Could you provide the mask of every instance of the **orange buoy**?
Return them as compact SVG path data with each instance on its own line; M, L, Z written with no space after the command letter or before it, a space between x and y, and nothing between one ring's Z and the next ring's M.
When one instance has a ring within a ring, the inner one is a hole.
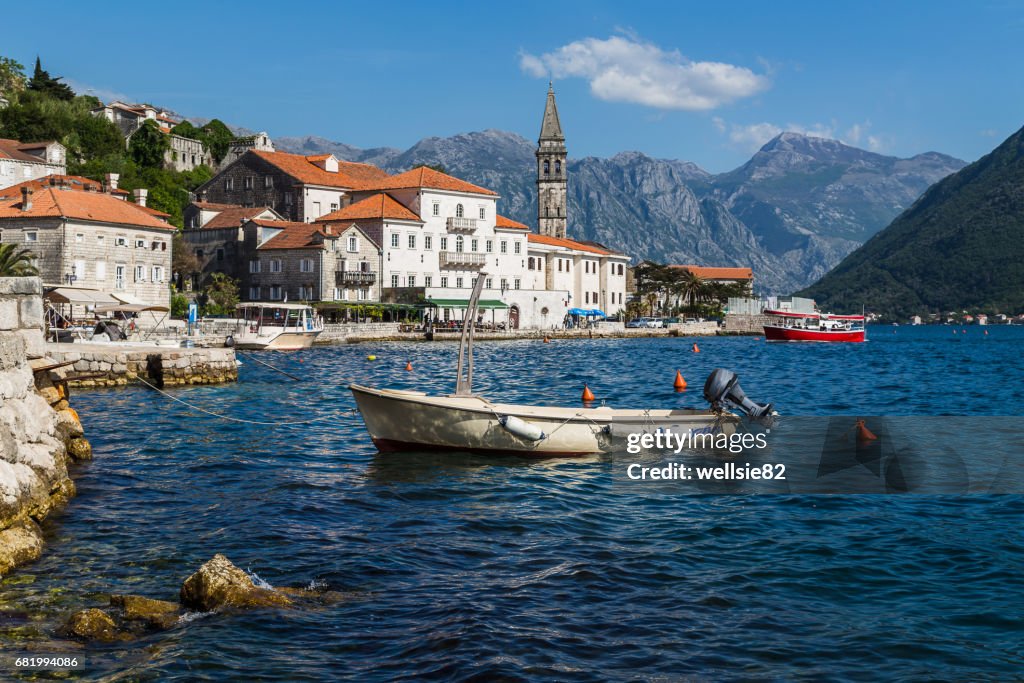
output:
M699 353L700 351L699 347L698 347L697 343L694 343L692 349L693 352L695 353Z
M684 391L687 387L687 384L680 371L678 369L674 382L674 387L675 391L680 392Z
M589 388L587 384L585 384L584 389L582 393L582 401L585 403L594 401L595 397L593 393Z
M410 372L413 371L413 367L411 363L411 361L407 361L407 365L405 366L405 370Z
M551 341L549 337L545 336L543 339L543 343L550 343Z
M878 437L871 432L867 427L863 418L856 421L857 437L857 441L868 441L877 440Z

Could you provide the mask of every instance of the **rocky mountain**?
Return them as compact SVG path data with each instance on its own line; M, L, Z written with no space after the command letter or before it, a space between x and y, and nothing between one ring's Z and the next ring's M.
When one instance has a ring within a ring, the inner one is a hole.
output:
M833 140L783 133L761 148L748 163L731 172L713 176L691 162L653 158L637 152L624 152L607 159L589 157L569 161L569 232L573 237L600 241L637 257L669 262L753 266L759 287L773 293L788 293L816 280L913 202L926 187L964 165L962 161L934 152L903 160L858 149ZM330 152L343 159L375 164L393 173L422 164L440 164L449 172L499 192L501 213L532 226L536 213L534 142L512 133L488 130L445 138L427 138L405 151L390 148L362 149L316 137L275 139L278 149L309 154Z
M933 185L904 213L851 254L821 280L800 294L815 298L822 307L837 310L856 310L863 304L871 310L899 319L916 313L984 310L1014 314L1024 310L1024 129L1020 130L983 158Z

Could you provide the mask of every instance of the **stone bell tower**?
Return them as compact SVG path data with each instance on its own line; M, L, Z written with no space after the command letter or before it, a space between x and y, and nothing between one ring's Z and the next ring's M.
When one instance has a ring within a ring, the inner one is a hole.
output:
M537 164L538 208L538 226L540 234L554 237L565 238L567 222L566 210L567 200L567 179L565 139L560 124L553 88L550 82L536 154Z

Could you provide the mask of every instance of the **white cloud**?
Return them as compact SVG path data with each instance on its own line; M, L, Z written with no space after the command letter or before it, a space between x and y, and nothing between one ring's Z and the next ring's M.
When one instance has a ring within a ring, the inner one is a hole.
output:
M727 135L730 143L735 147L751 152L756 151L766 143L783 132L793 132L812 137L835 139L847 145L864 148L876 152L886 149L886 142L881 136L868 134L871 125L870 121L855 123L840 133L838 123L833 120L829 124L817 123L806 125L792 123L782 126L767 122L763 122L744 125L730 124L716 116L711 122L719 133Z
M683 57L678 50L665 51L654 44L643 42L633 34L605 39L587 38L573 42L539 56L526 53L520 53L520 67L532 77L581 78L588 80L593 96L606 101L635 103L659 109L692 110L710 110L733 101L751 96L768 88L770 84L769 78L744 67L718 62L696 62Z

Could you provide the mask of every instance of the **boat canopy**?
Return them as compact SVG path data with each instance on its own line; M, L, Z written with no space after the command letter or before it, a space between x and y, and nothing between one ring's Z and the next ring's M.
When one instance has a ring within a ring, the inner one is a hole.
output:
M452 309L464 309L469 308L470 300L466 299L429 299L425 305L443 309L445 308ZM501 310L510 308L510 306L499 300L480 300L477 307L481 310L491 310L496 309Z
M153 312L163 312L165 313L170 311L169 307L160 305L134 304L121 304L105 305L99 305L95 308L96 313L136 313L152 311Z
M819 318L821 314L815 313L804 313L788 311L770 310L764 310L764 314L774 316L796 318Z
M66 287L58 287L46 292L43 298L52 303L66 304L82 306L106 305L115 306L121 303L109 293L93 289Z
M263 308L275 309L296 310L309 309L312 307L308 304L296 303L274 302L246 302L237 304L236 309L240 310L250 308L265 309Z

